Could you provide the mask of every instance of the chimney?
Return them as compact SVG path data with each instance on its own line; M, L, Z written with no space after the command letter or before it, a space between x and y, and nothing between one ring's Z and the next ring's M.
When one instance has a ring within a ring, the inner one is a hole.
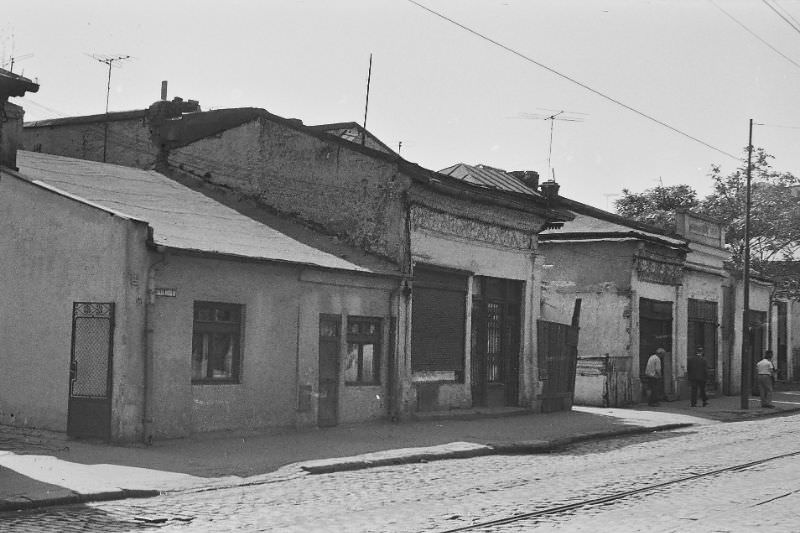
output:
M526 170L522 171L511 171L510 174L514 176L527 186L536 191L539 186L539 174L535 171L531 171Z
M27 92L37 92L40 86L28 79L0 68L0 165L17 171L16 160L17 150L21 140L24 112L23 108L8 101L10 97L21 97Z
M541 192L548 201L553 200L558 196L560 185L553 180L548 180L540 184Z
M169 81L165 80L161 82L161 101L166 101L167 99L167 90L168 82Z

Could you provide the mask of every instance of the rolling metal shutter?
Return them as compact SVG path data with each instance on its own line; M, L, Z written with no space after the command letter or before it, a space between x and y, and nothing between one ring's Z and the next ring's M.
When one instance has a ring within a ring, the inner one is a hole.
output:
M453 371L464 372L464 362L466 315L467 275L463 273L456 273L417 266L414 271L411 348L412 353L411 360L412 371Z

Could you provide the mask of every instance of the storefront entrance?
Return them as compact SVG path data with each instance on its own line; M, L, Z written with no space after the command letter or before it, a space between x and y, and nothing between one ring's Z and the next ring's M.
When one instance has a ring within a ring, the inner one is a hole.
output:
M519 405L519 383L520 319L523 282L505 279L477 276L473 280L472 320L471 339L471 380L473 405L493 407Z

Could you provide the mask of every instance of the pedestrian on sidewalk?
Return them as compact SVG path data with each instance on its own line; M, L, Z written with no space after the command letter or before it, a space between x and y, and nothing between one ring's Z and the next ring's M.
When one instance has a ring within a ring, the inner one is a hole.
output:
M665 353L664 348L658 348L655 353L649 357L645 370L645 384L648 400L648 405L656 407L659 403L661 386L660 385L662 378L662 359Z
M775 372L775 368L771 360L773 355L772 350L767 350L764 354L762 359L757 364L757 369L760 398L762 407L771 408L775 407L772 403L772 395Z
M687 361L687 377L690 383L691 391L691 406L696 408L699 391L700 398L703 406L707 406L708 402L705 388L708 377L708 367L704 355L704 350L702 346L698 346L694 355L690 356Z

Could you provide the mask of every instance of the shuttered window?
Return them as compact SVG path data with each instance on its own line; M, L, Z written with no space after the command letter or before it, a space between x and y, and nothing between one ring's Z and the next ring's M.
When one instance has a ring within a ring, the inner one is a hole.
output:
M414 273L412 316L412 371L457 371L463 377L465 340L467 279L467 274L416 267Z

